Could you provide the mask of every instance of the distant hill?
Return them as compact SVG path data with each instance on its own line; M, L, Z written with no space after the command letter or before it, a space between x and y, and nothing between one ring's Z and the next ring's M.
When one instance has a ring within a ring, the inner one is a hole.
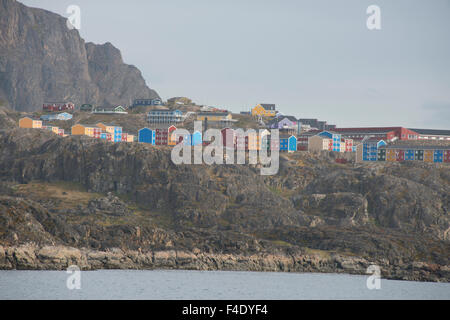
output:
M78 30L69 30L66 25L67 19L57 14L42 9L30 8L14 0L0 0L0 100L5 101L8 106L19 111L34 111L40 109L45 101L70 101L76 104L90 103L97 105L128 105L136 98L159 98L158 94L147 86L140 71L135 67L124 63L120 51L110 43L99 45L85 42L80 36Z

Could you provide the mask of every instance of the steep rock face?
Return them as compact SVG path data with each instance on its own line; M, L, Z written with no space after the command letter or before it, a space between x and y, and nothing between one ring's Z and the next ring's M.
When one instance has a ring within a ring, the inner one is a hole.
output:
M53 13L44 10L27 7L14 0L0 0L0 98L15 110L24 111L32 111L40 109L45 101L71 101L76 104L89 103L100 105L129 105L134 98L141 97L158 97L156 92L148 88L139 70L133 66L124 64L119 50L115 48L109 43L98 46L90 43L86 44L79 34L77 30L68 30L66 23L67 19Z

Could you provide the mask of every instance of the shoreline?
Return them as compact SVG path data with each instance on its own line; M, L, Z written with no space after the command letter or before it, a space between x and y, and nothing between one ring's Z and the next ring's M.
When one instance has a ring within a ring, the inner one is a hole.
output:
M46 246L42 247L32 244L18 246L0 247L0 270L35 271L65 271L70 265L76 265L83 271L116 270L158 270L162 271L175 270L208 271L277 272L361 275L368 276L367 267L374 264L378 265L381 270L381 278L391 280L450 283L450 265L433 265L423 262L415 262L402 265L392 265L387 261L369 261L363 258L338 254L331 254L325 257L316 254L298 255L289 255L280 253L234 254L195 252L190 252L183 250L165 250L142 252L132 250L112 249L108 251L100 251L83 248L81 249L63 246Z

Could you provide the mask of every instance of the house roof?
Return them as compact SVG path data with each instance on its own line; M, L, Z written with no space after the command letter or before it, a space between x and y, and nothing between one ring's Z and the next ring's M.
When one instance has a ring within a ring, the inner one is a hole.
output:
M446 130L430 129L408 129L423 135L427 135L446 136L450 136L450 130Z
M231 113L227 112L199 112L198 115L201 116L227 116Z
M275 111L276 107L276 105L274 104L260 104L265 110L270 111Z
M418 150L450 150L450 146L434 145L426 145L428 146L420 145L384 145L386 146L382 146L379 148L386 149L399 149Z

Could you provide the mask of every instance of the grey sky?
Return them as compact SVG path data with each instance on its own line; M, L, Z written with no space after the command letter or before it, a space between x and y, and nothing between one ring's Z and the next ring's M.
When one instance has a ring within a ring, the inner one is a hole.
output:
M68 5L73 4L80 6L82 16L80 33L85 40L97 43L111 42L122 51L125 62L137 66L142 72L148 84L165 99L175 96L188 96L198 103L226 107L236 112L247 110L258 103L275 103L281 112L299 117L319 118L341 126L400 126L450 129L450 0L417 1L411 0L382 1L378 0L312 0L308 1L228 0L177 0L130 0L126 1L88 0L22 0L23 4L47 9L65 16ZM371 3L381 7L382 31L369 31L366 26L366 9Z

